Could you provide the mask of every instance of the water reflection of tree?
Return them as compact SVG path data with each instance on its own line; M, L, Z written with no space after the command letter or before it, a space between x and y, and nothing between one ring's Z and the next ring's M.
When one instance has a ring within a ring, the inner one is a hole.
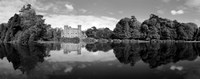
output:
M133 67L135 63L140 60L140 56L139 53L141 48L139 47L141 46L137 46L140 44L112 44L112 47L114 50L115 55L120 62L125 64L129 64L130 63Z
M156 52L151 54L147 49L146 53L141 54L141 56L145 56L146 54L147 58L142 58L144 62L149 63L150 67L153 68L154 68L161 65L170 63L171 62L175 63L181 60L189 60L191 61L197 58L198 55L196 51L194 51L193 46L193 44L189 43L185 44L187 43L183 44L185 43L180 43L182 44L159 44L162 46L160 46L161 48L157 50L154 51ZM162 48L163 47L165 48Z
M148 43L143 43L139 44L112 44L112 46L114 50L115 55L120 62L125 64L129 64L133 65L141 59L143 62L148 63L151 68L155 68L161 65L167 64L170 63L175 63L181 60L187 60L191 61L196 59L198 57L200 49L199 51L199 47L200 48L198 44L186 43L156 43L152 44Z
M107 52L111 50L112 48L111 49L111 44L109 43L96 43L94 44L88 44L86 45L86 49L91 52L95 52L100 51Z
M48 56L48 52L46 51L46 47L44 45L40 44L32 44L24 46L25 45L21 45L5 44L0 44L0 58L3 59L5 57L7 57L7 60L13 64L14 69L18 69L22 71L24 74L24 72L29 73L29 71L31 71L36 66L38 62L42 62L44 61L44 57Z
M49 52L52 50L61 50L61 44L59 43L47 43L49 44L44 44L46 48L46 51Z

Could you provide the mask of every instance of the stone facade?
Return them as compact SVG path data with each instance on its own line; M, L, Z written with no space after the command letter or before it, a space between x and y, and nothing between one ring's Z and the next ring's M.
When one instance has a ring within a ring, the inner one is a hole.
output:
M86 38L86 35L82 33L81 29L81 25L78 25L78 28L72 28L69 26L66 25L65 24L64 29L61 36L67 38L73 38L77 37L83 39L81 38Z

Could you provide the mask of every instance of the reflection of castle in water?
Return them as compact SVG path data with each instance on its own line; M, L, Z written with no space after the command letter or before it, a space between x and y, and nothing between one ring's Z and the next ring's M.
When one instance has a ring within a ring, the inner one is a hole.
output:
M81 53L81 48L85 46L85 44L83 43L76 43L78 44L74 43L63 43L62 42L61 47L64 51L64 54L67 54L73 52L77 52L78 55L82 54Z

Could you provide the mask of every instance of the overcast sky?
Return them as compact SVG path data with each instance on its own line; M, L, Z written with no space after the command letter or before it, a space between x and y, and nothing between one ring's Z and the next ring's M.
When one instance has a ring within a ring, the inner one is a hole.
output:
M78 27L76 26L80 24L84 30L93 26L95 26L99 28L106 27L110 27L108 28L113 29L118 21L122 18L127 17L129 17L133 15L141 22L149 18L149 15L153 13L165 18L168 18L172 20L176 19L177 20L181 22L193 22L199 25L200 25L200 0L0 0L0 21L1 23L6 22L10 19L9 18L19 11L24 4L29 3L31 4L38 14L42 14L46 20L46 23L52 25L52 27L62 27L65 25L69 25L73 27Z

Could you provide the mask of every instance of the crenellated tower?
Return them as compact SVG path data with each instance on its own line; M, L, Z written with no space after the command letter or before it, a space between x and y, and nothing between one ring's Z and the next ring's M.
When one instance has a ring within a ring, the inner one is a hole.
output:
M78 25L78 28L71 28L70 26L66 25L65 24L63 32L62 37L71 38L77 37L80 38L86 37L86 35L85 37L83 33L82 35L81 26L82 25Z

